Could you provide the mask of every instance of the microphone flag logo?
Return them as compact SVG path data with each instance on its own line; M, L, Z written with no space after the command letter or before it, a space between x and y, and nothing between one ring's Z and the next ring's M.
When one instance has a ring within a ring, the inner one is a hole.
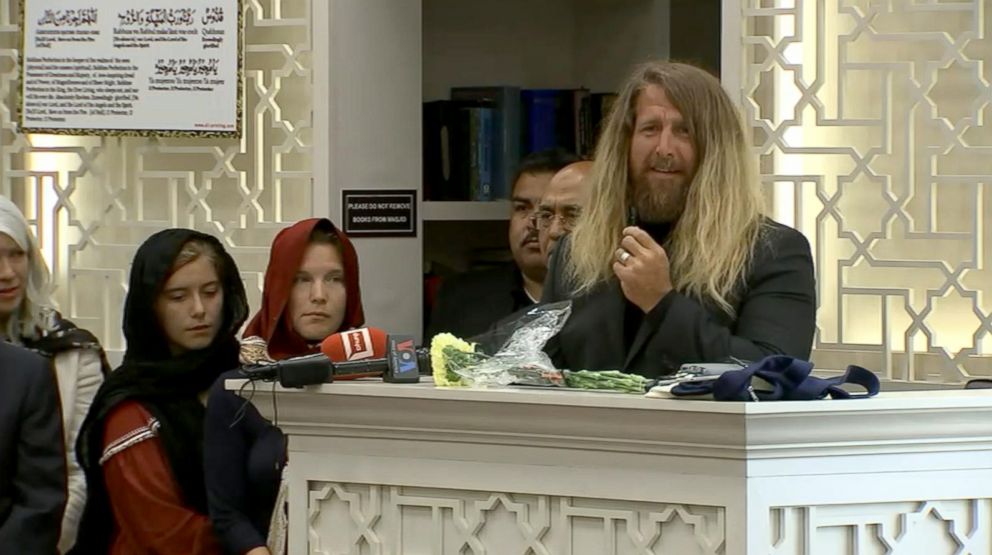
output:
M361 328L342 332L342 338L347 361L366 359L374 356L371 336L368 328Z

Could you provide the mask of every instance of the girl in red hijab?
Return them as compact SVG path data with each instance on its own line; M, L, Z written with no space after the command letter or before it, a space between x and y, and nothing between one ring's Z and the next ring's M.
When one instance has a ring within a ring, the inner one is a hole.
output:
M360 292L357 254L349 239L328 220L315 218L302 221L281 231L274 240L265 277L261 310L252 318L243 335L246 340L258 337L266 343L268 356L275 361L317 352L321 340L334 333L362 326L364 321Z
M364 318L360 294L357 254L347 236L327 219L306 219L281 231L273 242L263 288L262 307L248 325L243 336L242 363L251 363L263 360L278 360L317 352L321 341L329 335L364 325ZM286 456L285 439L280 430L264 419L250 403L224 387L225 379L243 377L236 371L222 375L213 386L208 402L205 429L205 475L210 516L217 536L228 554L271 555L266 540Z

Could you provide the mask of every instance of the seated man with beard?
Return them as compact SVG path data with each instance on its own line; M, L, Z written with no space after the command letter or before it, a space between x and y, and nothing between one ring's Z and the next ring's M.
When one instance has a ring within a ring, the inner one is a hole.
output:
M541 251L533 216L551 178L564 167L579 160L577 156L559 148L534 152L523 159L516 173L511 194L512 210L509 222L509 242L514 261L498 268L459 275L444 282L439 290L425 342L437 334L447 332L463 338L472 337L487 331L493 324L518 310L533 304L540 299L547 268L545 258Z
M604 128L588 183L590 198L574 232L556 248L542 300L549 302L574 297L572 316L546 349L559 368L600 370L617 369L650 377L669 374L686 362L722 362L730 357L753 361L775 353L808 358L815 328L815 281L809 244L801 233L764 217L760 184L741 118L717 79L693 66L662 61L641 65L627 81Z

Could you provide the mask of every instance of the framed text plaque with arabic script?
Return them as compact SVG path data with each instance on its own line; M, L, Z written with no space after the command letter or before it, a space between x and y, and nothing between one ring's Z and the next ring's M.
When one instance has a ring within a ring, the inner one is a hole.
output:
M23 133L171 136L240 137L242 126L242 16L240 0L150 0L137 3L132 0L21 0L22 32L20 124Z

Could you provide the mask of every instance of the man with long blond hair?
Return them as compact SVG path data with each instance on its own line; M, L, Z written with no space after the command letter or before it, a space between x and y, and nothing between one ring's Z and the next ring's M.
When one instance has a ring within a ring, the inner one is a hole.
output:
M587 184L591 195L573 233L556 251L542 301L574 299L572 315L559 335L547 347L558 367L577 369L619 369L651 377L667 374L690 362L718 362L731 358L756 360L773 353L808 358L815 326L815 285L809 244L800 232L769 220L763 214L761 189L744 127L734 105L715 77L691 65L660 61L639 66L624 85L603 129Z

